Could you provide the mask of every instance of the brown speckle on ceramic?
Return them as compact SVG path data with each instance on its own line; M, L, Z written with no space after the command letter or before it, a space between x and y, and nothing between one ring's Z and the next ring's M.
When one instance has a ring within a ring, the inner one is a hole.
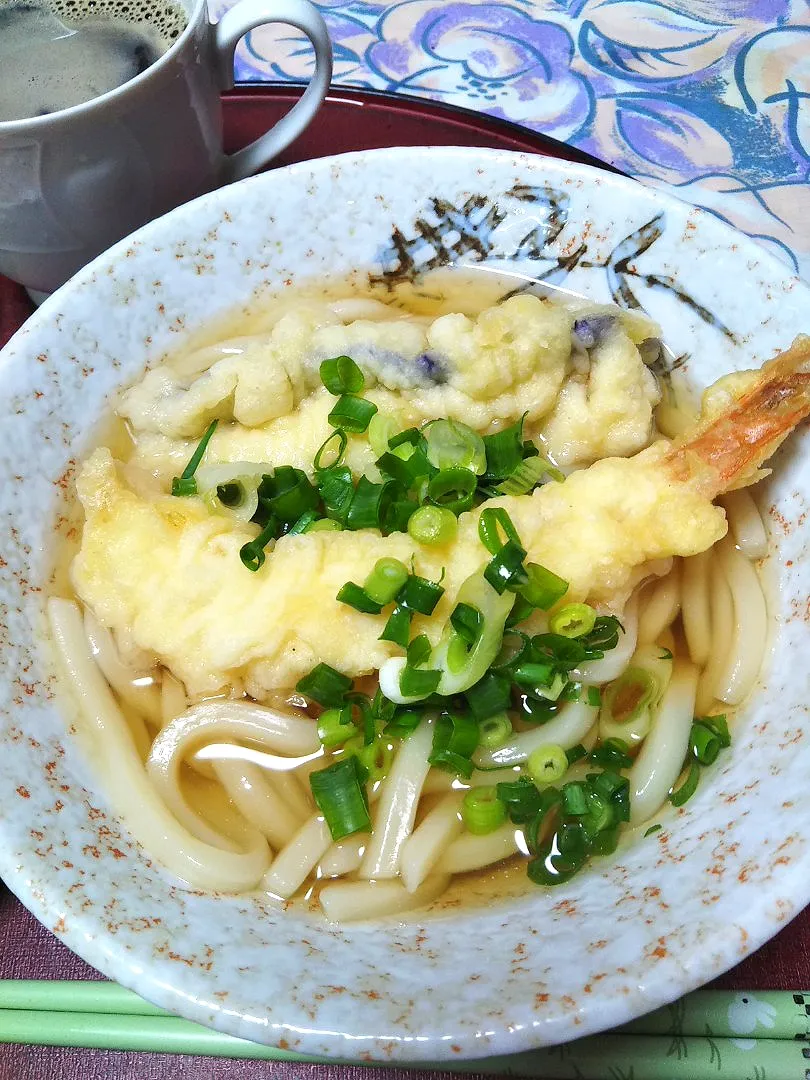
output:
M705 384L734 368L760 364L810 326L810 291L771 256L713 218L632 181L569 164L481 149L409 149L372 152L293 166L216 192L156 222L104 255L51 298L0 355L0 388L7 408L0 434L0 637L4 675L0 687L0 873L30 909L97 969L172 1011L236 1035L312 1053L358 1059L437 1060L515 1051L561 1041L623 1022L708 980L755 948L810 898L806 648L810 562L804 519L810 500L807 435L795 437L781 455L765 495L775 552L767 562L775 631L763 683L744 712L733 747L683 810L667 819L664 829L554 891L521 892L489 905L434 906L410 921L336 927L296 907L286 911L259 896L219 896L186 891L135 845L104 792L115 780L115 762L92 767L74 733L72 706L56 689L43 630L43 602L52 567L52 528L66 536L73 526L63 499L98 418L118 391L202 326L255 301L265 290L329 276L348 280L357 269L380 278L397 270L389 255L393 234L410 237L438 198L452 209L474 195L504 215L485 237L475 220L463 226L478 245L443 234L462 262L480 259L546 274L548 282L606 301L625 288L661 323L674 357L689 355L689 378ZM515 198L517 187L558 192L566 212L552 221L548 198ZM656 219L660 234L646 248L636 239Z

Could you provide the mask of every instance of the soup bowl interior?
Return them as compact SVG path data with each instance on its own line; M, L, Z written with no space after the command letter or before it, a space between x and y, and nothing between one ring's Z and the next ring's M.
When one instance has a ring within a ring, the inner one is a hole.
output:
M347 292L406 281L438 266L462 264L543 278L548 286L644 309L662 325L677 378L701 387L728 371L761 364L802 330L810 293L776 258L709 216L628 180L582 167L508 153L454 149L375 151L298 165L213 193L148 226L95 261L49 300L2 352L0 385L8 409L0 433L3 678L0 688L0 873L35 915L100 971L174 1012L240 1036L314 1054L396 1060L438 1060L506 1053L569 1039L628 1020L720 973L778 930L810 897L807 868L810 803L803 797L808 769L806 644L808 579L806 516L810 502L807 434L795 436L780 454L760 497L773 544L765 568L774 628L761 684L741 712L732 748L706 776L694 797L655 833L555 890L506 887L499 895L481 880L408 918L337 927L303 910L282 911L259 896L208 895L180 888L130 837L105 793L115 782L115 763L93 761L76 735L76 718L54 675L43 613L59 541L77 527L70 497L72 476L118 390L213 322L253 311L267 294L315 281L342 281Z

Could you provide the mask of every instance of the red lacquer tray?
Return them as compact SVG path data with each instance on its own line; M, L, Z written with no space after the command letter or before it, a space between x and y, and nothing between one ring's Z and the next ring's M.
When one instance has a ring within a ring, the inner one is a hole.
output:
M408 97L334 90L311 126L275 165L350 151L400 145L465 145L524 151L610 168L569 147L512 124L471 112ZM52 1048L0 1046L0 1080L61 1080L72 1075L87 1080L257 1080L366 1080L368 1069L143 1054ZM100 975L67 949L41 925L0 884L0 978L55 979L100 979ZM810 978L810 908L792 922L776 938L713 985L728 989L802 989ZM301 93L288 85L242 88L224 97L226 149L231 152L245 145L273 125ZM23 289L0 277L0 347L32 311ZM383 1080L437 1080L443 1074L381 1068L373 1074Z

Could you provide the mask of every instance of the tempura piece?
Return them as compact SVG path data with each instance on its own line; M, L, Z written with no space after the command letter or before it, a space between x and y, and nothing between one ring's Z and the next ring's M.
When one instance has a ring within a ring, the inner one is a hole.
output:
M408 564L413 556L416 572L437 581L443 569L445 594L432 616L416 618L413 629L437 641L463 581L489 559L476 530L480 509L461 516L456 541L439 549L421 548L405 532L383 537L375 530L309 533L281 538L257 574L247 572L239 559L239 548L255 536L256 526L210 514L199 500L135 494L124 482L108 450L97 450L83 467L76 486L87 517L81 549L72 567L76 592L102 624L115 631L127 628L135 645L156 655L195 693L209 692L239 681L260 701L272 690L289 687L320 660L353 677L378 669L397 648L378 639L387 617L358 613L335 599L346 581L363 581L378 558L392 556ZM584 600L617 612L652 560L696 554L707 549L727 533L725 512L711 501L720 493L756 481L761 465L810 411L809 338L768 364L739 400L672 446L662 441L632 458L606 458L558 483L547 483L529 495L492 500L485 505L506 507L532 560L547 567L570 583L565 601Z

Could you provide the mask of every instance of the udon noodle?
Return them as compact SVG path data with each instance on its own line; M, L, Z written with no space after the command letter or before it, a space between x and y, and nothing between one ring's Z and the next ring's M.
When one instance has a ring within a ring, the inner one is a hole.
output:
M810 407L804 352L796 351L725 389L724 409L682 416L667 440L655 426L659 387L643 362L658 331L642 317L584 303L577 309L526 296L458 315L422 303L359 298L269 304L248 334L184 353L151 372L121 402L130 442L118 465L101 449L87 462L77 485L87 520L71 572L72 588L48 600L53 641L119 812L136 839L175 877L195 888L233 892L259 890L285 901L313 891L327 917L338 921L403 913L439 898L454 876L524 859L535 884L558 884L687 801L702 770L728 742L726 714L745 701L757 684L768 635L768 611L758 566L769 550L766 526L745 483ZM347 469L349 501L395 484L409 461L414 478L407 520L353 524L330 503L322 482ZM339 461L316 460L342 393L387 422L362 426L347 418ZM495 434L516 429L520 453L510 475L497 477ZM292 490L305 494L296 523L260 515ZM451 471L457 505L431 485ZM398 581L382 603L380 558ZM319 366L336 356L352 356L370 387L350 367ZM380 641L394 610L401 614L397 638ZM627 491L650 490L642 518ZM273 573L276 607L259 605ZM271 485L282 474L296 482L280 494ZM206 456L180 473L199 442ZM743 437L745 425L757 427L757 444ZM668 520L641 536L644 521Z

